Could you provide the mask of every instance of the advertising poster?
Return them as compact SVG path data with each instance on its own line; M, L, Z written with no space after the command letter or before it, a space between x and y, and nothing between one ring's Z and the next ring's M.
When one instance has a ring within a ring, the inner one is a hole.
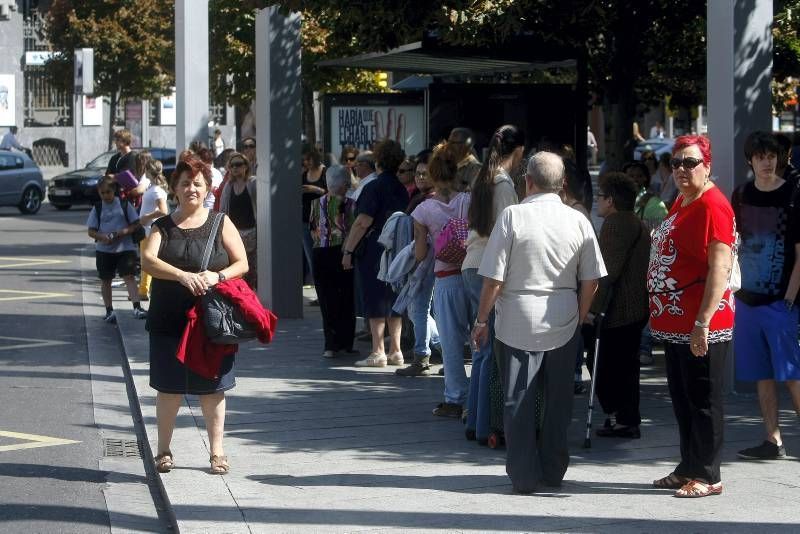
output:
M15 118L15 103L16 99L15 90L15 74L0 74L0 126L12 126L16 125Z
M159 102L159 111L160 125L176 125L176 96L174 92L168 96L160 97Z
M332 153L338 154L344 145L352 145L360 149L369 149L378 140L389 138L399 142L407 154L415 154L425 148L425 132L424 105L332 105L329 112L329 146Z
M82 124L85 126L102 126L103 122L103 101L102 97L97 97L97 98L84 95L82 98L83 100Z

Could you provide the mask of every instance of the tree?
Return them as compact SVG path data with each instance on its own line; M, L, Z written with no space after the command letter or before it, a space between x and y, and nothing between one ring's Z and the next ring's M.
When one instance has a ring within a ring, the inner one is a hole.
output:
M147 99L167 94L174 85L174 4L158 0L117 0L113 2L102 0L53 0L46 19L46 35L54 51L59 53L46 64L54 81L67 91L72 92L73 52L76 48L88 47L94 49L94 78L95 94L110 96L109 146L111 146L118 101L129 97Z
M773 28L774 61L773 66L773 106L777 114L787 109L787 103L793 100L797 102L800 89L800 0L779 0L774 3L775 14Z
M240 111L249 109L255 97L255 55L253 50L255 39L255 9L266 7L269 2L230 0L211 0L209 4L212 58L211 63L211 91L213 100L219 103L226 102L237 107ZM314 126L313 101L314 92L354 92L359 91L378 92L383 90L368 72L351 69L319 68L316 63L324 59L362 52L363 45L352 33L342 39L336 30L342 28L338 11L320 10L315 13L303 12L301 24L303 128L307 141L312 144L316 143L316 130Z

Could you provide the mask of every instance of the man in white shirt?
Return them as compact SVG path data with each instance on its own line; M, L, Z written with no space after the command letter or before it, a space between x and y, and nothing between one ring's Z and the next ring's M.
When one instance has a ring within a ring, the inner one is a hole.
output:
M16 126L11 126L0 142L0 150L10 150L15 149L20 151L24 151L24 147L19 143L16 137L16 134L18 130Z
M377 176L373 153L370 151L363 151L356 157L355 172L358 179L358 183L356 187L347 192L346 196L356 202L361 193L366 185L375 180Z
M495 350L505 394L504 422L507 451L506 470L517 493L534 492L540 482L550 486L560 486L569 463L567 428L572 416L574 362L580 341L580 325L588 312L600 278L607 274L594 231L588 219L579 212L563 204L557 193L563 188L564 166L559 155L540 151L529 160L526 178L527 196L521 204L508 207L499 216L490 237L478 273L485 278L479 308L472 336L475 345L485 344L487 337L487 322L490 310L495 307ZM540 389L543 393L542 419L538 421L536 406Z

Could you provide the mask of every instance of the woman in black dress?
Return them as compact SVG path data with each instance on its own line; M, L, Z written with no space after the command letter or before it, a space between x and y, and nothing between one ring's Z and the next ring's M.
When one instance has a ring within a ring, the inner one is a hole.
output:
M244 279L253 290L257 290L257 241L256 222L257 214L256 177L252 175L250 162L244 154L234 152L229 161L229 179L222 190L219 211L228 215L238 231L244 245L248 260L249 270Z
M190 157L178 164L170 179L170 188L180 204L175 212L154 222L152 231L145 244L142 260L143 268L152 275L151 305L147 323L150 343L150 386L157 390L158 453L155 459L158 472L169 472L174 464L170 444L178 410L185 394L198 395L207 427L211 451L211 473L224 475L230 469L222 445L225 414L224 391L235 386L234 356L226 357L216 379L206 379L192 372L177 359L176 352L187 322L186 312L194 306L198 297L222 280L240 278L248 271L246 252L239 234L229 218L224 215L216 236L207 270L200 272L202 255L212 228L212 212L202 205L211 184L211 172L199 158Z

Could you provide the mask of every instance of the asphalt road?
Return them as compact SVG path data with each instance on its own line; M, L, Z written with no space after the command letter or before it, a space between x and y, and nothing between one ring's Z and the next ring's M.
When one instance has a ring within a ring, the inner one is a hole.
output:
M0 208L0 532L109 532L111 527L108 509L109 472L102 469L104 453L101 433L95 421L86 324L83 311L81 257L88 242L84 225L89 210L82 207L59 213L46 203L37 215L21 217L15 209ZM113 329L103 334L109 355L122 348ZM124 379L113 377L119 391L125 401ZM119 414L121 419L130 418L130 409L126 404ZM148 486L143 475L137 482ZM26 449L38 441L43 446Z

